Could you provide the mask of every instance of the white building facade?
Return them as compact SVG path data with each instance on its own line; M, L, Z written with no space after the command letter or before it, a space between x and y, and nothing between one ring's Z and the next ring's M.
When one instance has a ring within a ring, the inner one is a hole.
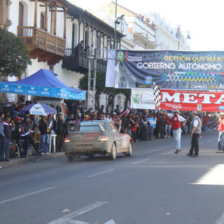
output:
M0 15L0 21L0 26L15 34L24 41L30 53L32 64L28 66L22 78L29 76L41 69L50 69L57 77L61 81L67 85L74 88L79 88L79 81L88 70L88 58L87 51L96 49L99 53L99 58L97 66L98 69L105 70L106 62L106 51L114 47L114 21L115 3L113 2L103 6L104 11L101 10L90 13L85 10L75 6L65 0L58 0L46 1L36 0L32 1L28 0L1 0L0 7L5 13ZM117 31L117 41L119 49L150 50L190 50L186 40L179 30L170 29L159 17L154 16L152 21L149 17L140 15L118 4L117 9L117 16L125 15L116 27ZM124 108L125 96L119 93L114 100L114 107L117 104ZM102 94L99 101L99 106L102 104L107 105L107 96ZM30 43L31 38L35 37L36 43ZM81 53L80 48L81 42L83 44ZM6 21L2 25L1 21Z

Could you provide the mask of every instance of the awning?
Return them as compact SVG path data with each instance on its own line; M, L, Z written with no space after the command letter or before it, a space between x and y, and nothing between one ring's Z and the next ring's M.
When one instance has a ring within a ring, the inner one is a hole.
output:
M19 94L26 95L31 95L47 97L61 98L65 99L78 100L85 100L86 95L85 91L69 87L57 79L53 73L49 70L41 69L39 71L28 77L18 81L4 82L0 82L0 92Z

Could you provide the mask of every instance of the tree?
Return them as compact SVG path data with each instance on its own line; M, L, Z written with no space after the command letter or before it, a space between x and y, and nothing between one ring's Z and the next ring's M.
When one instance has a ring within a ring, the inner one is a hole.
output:
M105 72L97 72L96 75L96 86L95 101L96 107L99 107L99 98L100 94L104 92L105 88ZM83 89L87 91L88 89L88 74L85 74L80 80L79 84L79 88ZM93 82L93 80L90 81ZM93 78L93 73L92 76Z
M123 89L109 88L105 87L105 79L106 75L105 72L97 72L96 75L96 92L95 97L96 101L96 107L99 107L99 95L103 93L107 94L108 95L108 99L106 111L108 112L108 110L111 105L112 109L114 106L113 104L115 96L120 93L124 94L126 97L125 103L125 107L127 107L127 104L130 99L130 90L128 89ZM88 74L85 74L83 78L81 78L79 84L79 88L86 90L88 90Z
M22 40L21 40L16 36L14 34L3 29L0 29L0 58L1 56L0 65L0 74L2 79L9 76L13 76L20 77L25 70L27 66L27 65L31 63L29 56L29 52L28 51Z

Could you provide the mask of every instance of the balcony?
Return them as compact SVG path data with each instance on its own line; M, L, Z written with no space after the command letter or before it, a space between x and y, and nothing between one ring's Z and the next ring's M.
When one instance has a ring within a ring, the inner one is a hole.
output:
M44 61L42 62L46 62L50 65L53 65L57 63L62 59L64 58L65 54L65 49L66 43L65 39L61 38L49 33L44 30L38 28L25 26L19 26L17 31L18 35L19 38L22 39L28 50L31 58L37 58L39 62Z
M74 71L82 73L87 73L88 71L88 58L87 51L76 48L72 49L66 49L66 56L64 57L62 67L68 70ZM100 59L97 59L96 71L99 72L99 71L104 72L106 71L107 61L104 59ZM91 70L93 70L93 63L91 63Z

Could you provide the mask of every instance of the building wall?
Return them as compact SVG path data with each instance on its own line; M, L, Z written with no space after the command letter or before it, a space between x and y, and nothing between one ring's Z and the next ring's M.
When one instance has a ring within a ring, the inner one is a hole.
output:
M9 28L9 31L17 35L17 29L19 18L19 2L22 2L24 6L24 26L34 26L34 13L35 3L28 0L20 0L22 1L15 0L11 0L10 12L9 14L12 24ZM62 69L62 59L59 63L54 66L54 73L58 74L57 78L69 86L73 86L74 88L78 88L79 79L83 76L77 73ZM22 76L22 78L32 75L40 69L50 69L50 66L45 62L40 62L36 59L31 59L31 65L28 65L26 72ZM64 33L64 17L63 13L58 12L57 15L57 27L56 25L57 36L62 37L63 39ZM66 42L66 47L71 49L72 43L72 24L71 19L67 19L66 24L67 35ZM40 18L41 12L45 13L45 7L39 7L43 3L38 3L37 18L37 27L40 27ZM51 14L48 9L48 32L52 31L51 24ZM77 21L73 21L76 25L78 30L78 25ZM82 26L81 31L82 33Z
M57 75L57 78L65 84L70 87L77 88L79 88L79 81L83 76L84 74L79 73L67 70L62 68L62 60L61 62L55 65L54 67L54 71Z

